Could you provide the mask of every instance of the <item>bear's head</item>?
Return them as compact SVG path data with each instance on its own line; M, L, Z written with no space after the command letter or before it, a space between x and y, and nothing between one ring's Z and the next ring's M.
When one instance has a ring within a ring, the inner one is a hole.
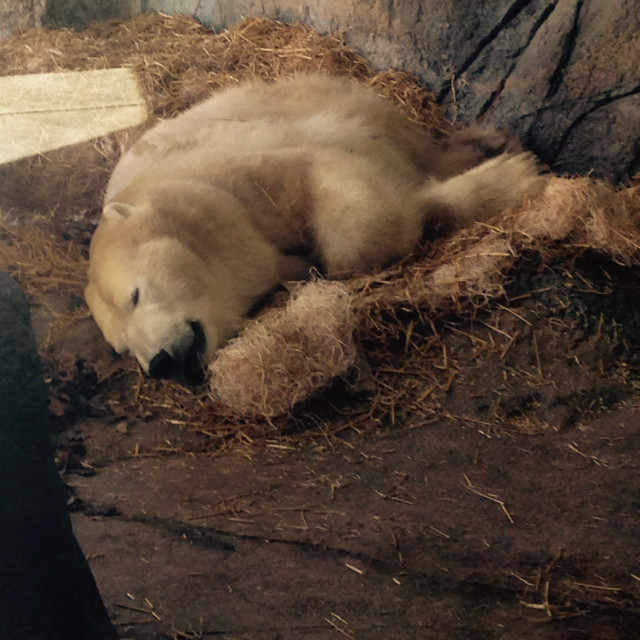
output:
M181 374L194 379L218 348L235 332L255 301L275 286L277 254L254 230L236 199L223 191L182 182L155 187L152 197L134 197L124 192L105 206L101 220L91 242L88 284L85 293L89 308L104 337L118 353L131 353L148 374L154 377L170 377Z

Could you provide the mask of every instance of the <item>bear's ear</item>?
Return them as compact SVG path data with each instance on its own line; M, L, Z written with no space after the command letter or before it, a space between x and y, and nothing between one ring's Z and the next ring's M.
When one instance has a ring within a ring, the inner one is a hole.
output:
M112 221L116 221L125 219L132 215L135 211L135 206L119 202L109 202L103 209L102 215L106 219Z

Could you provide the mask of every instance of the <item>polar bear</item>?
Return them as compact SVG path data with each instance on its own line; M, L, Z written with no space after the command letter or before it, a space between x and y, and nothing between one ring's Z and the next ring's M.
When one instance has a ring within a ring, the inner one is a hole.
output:
M277 82L255 81L218 92L204 102L150 129L117 163L107 188L102 216L91 243L86 301L105 339L120 353L130 352L151 377L168 377L199 369L240 326L252 307L281 281L303 277L312 262L319 264L330 278L362 273L406 255L416 248L426 227L444 217L459 226L521 204L525 194L537 195L544 181L534 158L528 153L504 153L483 162L475 146L464 142L439 144L422 127L409 121L393 104L359 82L322 75L305 75Z

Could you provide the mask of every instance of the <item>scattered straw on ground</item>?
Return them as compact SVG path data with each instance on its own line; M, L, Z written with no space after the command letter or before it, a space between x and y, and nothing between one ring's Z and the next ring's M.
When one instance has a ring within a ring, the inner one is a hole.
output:
M188 17L177 15L146 14L124 23L96 23L80 33L69 30L29 30L0 43L0 66L4 74L96 69L130 65L137 73L152 112L161 117L171 115L208 95L212 89L232 84L249 77L275 77L302 71L319 70L346 73L362 80L373 75L365 61L346 46L341 37L323 36L300 25L286 25L259 18L249 18L236 27L217 34Z
M4 219L0 210L0 268L10 272L14 277L18 279L28 295L35 295L54 290L61 295L82 296L86 283L86 259L83 255L81 247L72 241L54 237L43 232L43 229L33 225L21 225Z
M217 33L189 17L179 15L145 14L124 23L95 23L85 31L32 29L0 42L0 67L3 75L70 70L83 70L130 66L137 73L151 111L158 117L171 116L209 95L213 89L235 84L247 78L275 78L302 72L318 71L349 76L369 83L381 93L398 102L410 118L429 126L449 131L450 127L441 117L432 96L405 73L390 71L376 74L364 59L348 46L340 34L322 36L316 31L299 24L285 24L261 18L247 18L236 26Z

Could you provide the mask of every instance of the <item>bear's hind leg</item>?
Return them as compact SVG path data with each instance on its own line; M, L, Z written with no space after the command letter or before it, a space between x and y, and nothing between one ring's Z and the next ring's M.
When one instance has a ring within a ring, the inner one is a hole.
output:
M483 220L506 209L522 207L525 196L535 197L540 194L546 184L547 176L541 174L540 168L533 154L526 152L513 154L506 153L491 159L465 172L443 181L430 181L421 191L420 195L426 207L425 226L437 221L453 222L456 226L463 226L477 220Z

